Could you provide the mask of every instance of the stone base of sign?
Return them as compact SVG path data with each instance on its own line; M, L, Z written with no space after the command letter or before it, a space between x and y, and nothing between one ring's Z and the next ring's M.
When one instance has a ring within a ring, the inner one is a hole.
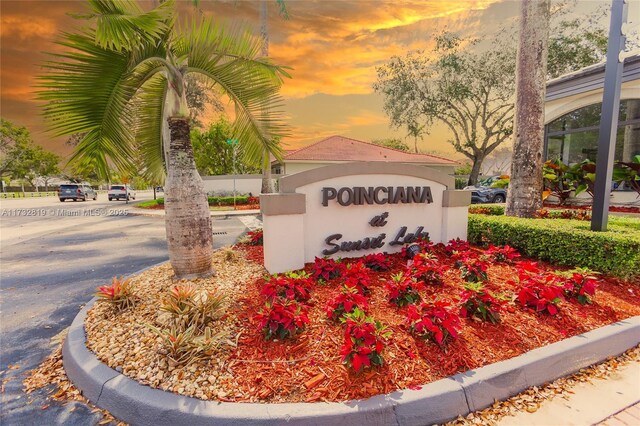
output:
M397 163L359 162L318 168L279 179L281 193L261 195L264 237L264 264L269 273L279 273L302 268L306 262L312 262L315 257L359 257L371 253L400 251L403 244L422 232L428 232L430 240L437 243L459 238L466 241L467 235L468 207L471 199L471 192L455 190L453 177L425 167ZM370 247L375 238L382 240L381 246Z
M84 323L88 309L96 302L94 298L80 312L73 321L63 347L63 360L65 371L70 379L91 402L108 411L118 419L133 425L165 426L184 425L246 425L265 426L277 424L304 425L360 424L375 425L420 425L442 423L490 405L496 400L504 399L532 386L537 386L619 354L637 345L640 332L640 316L632 318L543 347L506 361L500 362L431 383L414 390L404 390L346 403L285 403L281 404L233 403L201 400L151 388L126 377L102 363L87 349Z

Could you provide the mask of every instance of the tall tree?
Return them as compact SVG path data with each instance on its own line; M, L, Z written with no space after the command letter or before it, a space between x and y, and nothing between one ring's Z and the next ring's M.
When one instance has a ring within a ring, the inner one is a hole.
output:
M218 120L210 124L209 128L204 131L195 128L191 130L191 137L193 145L195 165L199 173L203 175L215 175L255 173L260 172L260 168L243 161L242 146L238 145L231 145L226 142L233 137L233 130L232 125L225 116L221 116Z
M195 167L190 136L189 112L187 107L185 77L193 73L221 89L236 105L235 137L245 144L245 155L249 161L259 163L264 151L273 152L279 158L281 151L274 138L284 131L278 108L281 99L278 93L285 71L260 56L260 40L241 28L229 29L202 15L183 25L176 25L175 1L167 1L146 12L135 1L88 0L89 12L81 17L94 23L91 27L74 33L65 33L60 42L66 52L53 54L54 59L44 66L49 72L40 78L39 98L48 102L44 111L52 130L58 135L85 134L77 146L71 160L94 165L102 176L108 177L110 164L125 172L135 167L132 160L135 148L140 147L150 172L161 173L166 165L165 202L167 240L171 264L177 277L205 276L212 273L212 228L204 187Z
M467 184L472 185L477 183L482 162L493 150L510 137L512 129L513 105L511 101L514 83L514 54L510 49L495 42L493 49L483 52L474 52L462 49L462 40L453 33L444 33L436 37L436 47L430 56L420 52L412 52L403 57L393 57L387 65L377 68L378 78L373 88L385 97L384 107L393 127L405 126L419 134L423 128L426 133L436 121L445 124L454 138L450 142L456 151L464 154L474 164Z
M269 43L268 20L268 0L261 0L260 5L260 37L262 41L261 49L261 53L264 58L269 58ZM272 182L271 163L271 157L269 152L264 151L262 161L262 172L263 174L261 188L261 193L271 193L274 191ZM285 2L284 0L276 0L276 2L279 7L279 15L285 19L288 19L289 17Z
M375 139L370 142L372 143L381 146L406 152L410 150L409 146L404 142L399 139L395 138L387 138L385 139Z
M511 178L509 186L505 214L511 216L532 217L542 205L541 197L543 186L542 174L544 127L544 104L546 88L547 62L547 50L550 22L550 0L522 0L521 5L520 28L517 57L516 78L516 97L514 127L514 148L511 171Z

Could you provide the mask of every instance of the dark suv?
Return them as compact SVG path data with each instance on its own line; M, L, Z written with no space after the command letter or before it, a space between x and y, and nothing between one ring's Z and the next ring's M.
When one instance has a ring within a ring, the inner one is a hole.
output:
M92 188L88 185L84 184L64 184L60 185L59 192L59 198L61 202L63 202L68 199L71 199L75 201L82 200L80 201L85 201L89 199L97 200L97 192Z
M496 187L492 185L499 181L504 180L504 176L494 176L481 180L477 186L468 186L463 189L472 191L472 197L471 201L473 204L480 203L503 203L506 201L507 193L507 189L502 187Z

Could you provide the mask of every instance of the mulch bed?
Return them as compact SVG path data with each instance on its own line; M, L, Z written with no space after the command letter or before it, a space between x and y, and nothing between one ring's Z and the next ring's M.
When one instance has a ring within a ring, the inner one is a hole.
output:
M388 327L392 334L384 350L384 366L355 374L341 363L340 351L344 338L342 325L329 320L325 312L326 303L339 293L341 282L337 279L312 287L309 313L310 325L292 340L267 342L254 317L266 301L261 294L265 271L261 269L262 247L241 245L233 247L240 259L227 263L221 253L215 259L218 276L207 280L201 279L194 283L207 289L220 288L229 294L227 313L220 324L238 344L223 350L206 362L198 362L182 367L171 367L158 352L157 340L143 324L155 321L160 301L175 284L169 279L170 271L167 265L144 273L135 280L141 300L133 309L114 315L106 306L97 305L90 311L87 319L88 345L102 361L144 384L208 400L281 403L286 402L341 401L364 398L401 389L416 389L422 385L454 374L513 357L542 346L640 314L640 284L608 277L599 277L597 292L591 305L580 305L574 298L563 302L557 315L549 316L511 302L502 316L502 322L496 325L463 318L459 338L442 346L414 337L404 324L407 308L399 308L388 302L384 282L393 274L404 269L405 260L400 254L389 255L393 268L386 272L369 272L371 283L368 314ZM444 284L428 287L420 292L423 300L441 299L455 302L459 297L465 283L444 253L438 253L440 262L451 266L444 274ZM492 264L488 271L487 291L512 296L518 292L513 282L518 272L512 264ZM539 263L545 270L563 269ZM307 265L306 270L310 272L313 265Z
M544 203L544 208L561 209L588 210L592 210L592 205L561 205L549 203ZM640 213L640 207L630 206L609 206L609 212L632 213Z
M574 300L564 301L557 316L548 316L514 304L503 314L501 324L495 325L463 318L460 338L441 348L434 343L415 338L404 325L406 308L399 308L388 302L382 283L404 266L405 260L399 254L391 256L395 267L389 272L370 272L372 286L368 314L389 327L393 334L384 354L386 366L357 374L350 373L340 362L340 349L343 343L343 328L327 318L324 308L328 300L336 296L339 290L339 279L313 288L309 317L312 324L294 340L285 342L266 342L251 317L262 307L264 297L260 296L263 280L257 279L249 285L238 305L242 334L239 347L231 357L230 367L238 387L236 401L256 401L258 393L265 399L276 402L295 401L341 401L364 398L398 389L417 388L424 384L462 372L516 356L536 348L633 316L640 314L640 287L614 278L599 279L599 288L592 305L582 306ZM439 298L452 301L459 298L463 283L458 270L453 267L445 274L445 285L428 287L423 299ZM489 270L489 279L484 288L493 292L511 294L518 291L507 283L516 278L517 272L512 265L492 265ZM325 377L314 389L306 389L302 384L322 373ZM244 247L248 257L254 259L261 258L261 247ZM268 387L273 391L265 397L263 385ZM305 270L311 272L312 266L308 264ZM549 270L559 269L546 265ZM441 262L448 261L440 255Z

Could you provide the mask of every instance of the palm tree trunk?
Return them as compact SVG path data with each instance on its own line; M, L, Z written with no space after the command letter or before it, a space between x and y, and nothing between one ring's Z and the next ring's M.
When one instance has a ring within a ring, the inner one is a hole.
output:
M516 99L514 119L514 148L510 182L505 215L531 218L542 206L542 192L543 188L542 169L544 126L544 102L546 86L547 50L549 28L550 0L522 0L519 43L517 57L516 80Z
M212 263L213 246L212 235L212 228L207 198L201 178L196 169L190 137L190 125L187 117L170 117L167 121L170 132L169 154L165 187L165 210L166 232L170 261L175 274L176 278L191 278L207 276L213 274Z

